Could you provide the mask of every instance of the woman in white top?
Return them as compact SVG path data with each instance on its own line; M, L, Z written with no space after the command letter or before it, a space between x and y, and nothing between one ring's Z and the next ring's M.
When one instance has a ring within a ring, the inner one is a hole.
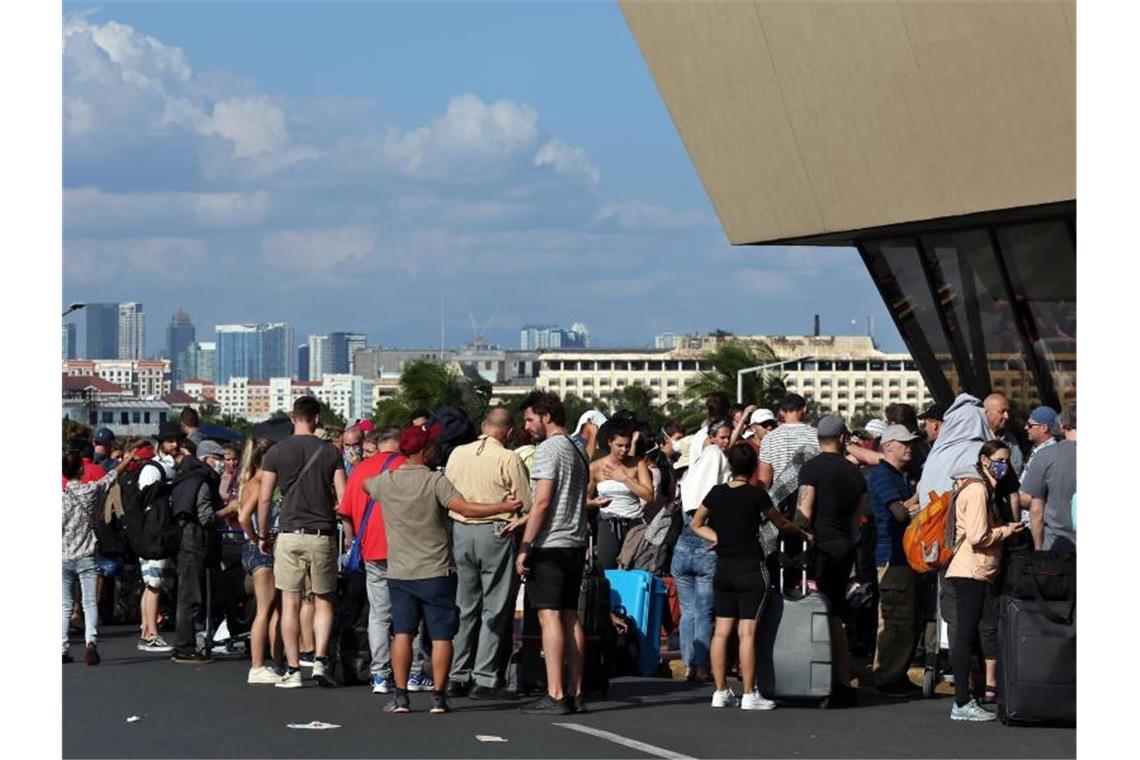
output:
M713 581L716 569L716 555L709 551L711 543L691 530L692 517L713 487L727 482L730 472L724 452L730 441L732 426L726 420L709 425L704 451L680 482L684 527L675 546L671 568L681 608L680 637L681 651L687 680L706 682L710 681L710 648L714 624L713 605L714 596Z
M637 437L637 432L615 426L607 431L608 454L594 461L590 466L589 497L599 508L597 538L597 551L598 561L603 569L617 568L617 559L626 531L642 517L644 503L653 498L653 481L648 465L644 459L633 455Z
M259 533L256 517L261 475L260 466L265 454L274 445L272 440L261 438L246 440L239 470L238 520L248 540L243 552L242 563L247 575L252 577L256 602L256 612L249 636L251 664L247 678L248 684L276 684L281 680L275 669L266 665L266 640L274 660L280 663L283 659L282 644L278 632L280 596L275 586L273 554L262 553L255 538ZM276 532L278 498L275 490L268 532Z

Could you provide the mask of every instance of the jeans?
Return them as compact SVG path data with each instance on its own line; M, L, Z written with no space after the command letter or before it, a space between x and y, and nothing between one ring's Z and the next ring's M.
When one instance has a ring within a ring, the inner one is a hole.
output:
M380 675L388 679L392 679L391 658L391 644L392 628L391 603L387 580L387 560L365 560L366 589L369 605L368 637L371 650L371 661L370 670L373 676ZM424 672L425 653L424 648L424 630L422 625L413 642L413 662L410 673Z
M690 530L691 514L687 512L684 516L684 527L675 547L671 569L681 608L680 637L682 660L687 667L707 667L710 663L710 648L714 622L713 606L714 598L713 581L716 569L716 555L708 550L710 544Z
M183 524L180 545L176 556L177 586L176 627L173 645L175 653L188 654L196 650L195 631L195 621L202 609L202 582L206 549L206 540L205 529L194 521Z
M98 564L94 556L62 561L62 651L66 653L70 647L68 634L71 614L73 607L73 584L76 579L80 580L85 629L85 643L94 644L97 640L97 623L98 613L96 595L96 587L98 572Z

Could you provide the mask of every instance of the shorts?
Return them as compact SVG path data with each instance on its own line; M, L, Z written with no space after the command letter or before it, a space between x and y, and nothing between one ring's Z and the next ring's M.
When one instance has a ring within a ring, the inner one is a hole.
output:
M305 581L310 580L312 593L320 595L335 593L338 571L338 560L337 539L335 535L322 536L282 532L277 535L274 548L275 587L283 592L306 593L309 589Z
M845 617L847 610L847 592L855 559L855 546L852 542L833 541L815 545L816 555L815 575L818 591L826 597L829 603L829 612L830 616Z
M755 620L767 593L768 585L761 570L762 558L718 558L713 582L714 600L714 616L720 618L730 618L738 620Z
M121 558L96 555L95 558L99 577L112 578L117 576L121 573L123 566L123 562Z
M241 563L246 575L253 576L258 569L263 568L267 568L272 569L274 565L274 558L272 554L268 554L261 552L257 545L250 543L246 543L242 549Z
M165 591L169 592L173 589L177 575L174 563L171 559L149 560L140 558L140 574L146 587L158 591Z
M459 609L456 603L458 580L457 575L451 575L426 579L406 580L387 578L387 584L391 607L391 619L394 634L416 635L419 630L420 620L424 621L430 641L451 641L459 630Z
M530 607L537 610L578 610L585 556L585 547L570 548L546 548L532 549L532 554L528 558L529 572L526 582L526 594Z

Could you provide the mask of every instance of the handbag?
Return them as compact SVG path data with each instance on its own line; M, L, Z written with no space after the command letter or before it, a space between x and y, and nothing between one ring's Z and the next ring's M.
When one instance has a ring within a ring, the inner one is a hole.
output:
M362 540L366 532L375 502L375 498L369 497L360 528L354 538L345 558L345 569L349 572L360 572L364 566L364 560L362 556ZM381 466L380 474L384 473L398 455L391 453Z
M778 552L779 530L770 520L764 519L761 523L759 533L759 538L764 557L774 556Z

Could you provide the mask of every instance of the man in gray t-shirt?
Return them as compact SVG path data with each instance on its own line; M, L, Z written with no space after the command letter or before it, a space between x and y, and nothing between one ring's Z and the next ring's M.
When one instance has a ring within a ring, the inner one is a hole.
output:
M1040 450L1033 456L1033 463L1020 489L1030 496L1030 526L1036 550L1075 551L1076 535L1071 515L1072 502L1076 492L1076 412L1074 403L1065 409L1060 418L1060 424L1066 439Z
M548 693L534 703L523 708L524 714L563 715L582 708L581 685L584 662L585 635L578 613L587 538L586 495L589 474L586 456L566 435L564 406L556 394L535 390L522 403L525 430L539 443L531 466L532 488L532 505L517 555L516 570L526 581L527 602L537 613L543 636ZM570 663L569 677L563 691L563 655Z

